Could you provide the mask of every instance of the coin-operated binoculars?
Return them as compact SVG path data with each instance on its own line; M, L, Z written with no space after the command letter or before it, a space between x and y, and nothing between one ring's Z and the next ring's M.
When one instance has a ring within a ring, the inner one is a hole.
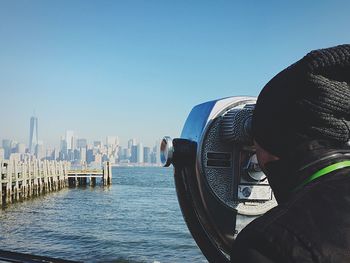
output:
M219 100L211 101L195 106L190 113L186 121L180 137L175 139L164 137L161 144L161 160L164 166L173 165L176 190L183 216L192 235L202 252L210 262L229 262L232 244L236 236L244 226L276 205L275 198L265 175L261 170L258 164L251 135L251 121L256 99L255 97L232 97Z

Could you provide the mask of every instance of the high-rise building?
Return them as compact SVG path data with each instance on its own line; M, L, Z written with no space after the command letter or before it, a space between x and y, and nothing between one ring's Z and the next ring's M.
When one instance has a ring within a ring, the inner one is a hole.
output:
M126 155L125 156L127 157L125 158L130 160L132 154L131 149L126 149Z
M118 147L119 141L117 136L107 136L106 139L107 154L109 161L113 162L111 163L115 162L116 157L118 153Z
M7 139L3 139L2 142L2 147L5 148L11 148L11 140Z
M100 141L94 141L93 144L93 146L97 148L101 148L102 144L102 142Z
M7 139L3 139L2 142L2 146L4 150L4 157L5 159L9 159L11 152L11 140Z
M94 165L99 166L102 164L102 154L97 153L96 155L95 153L94 160Z
M45 150L43 144L43 142L42 141L38 141L38 143L36 145L35 150L35 154L36 158L40 160L41 159L45 157Z
M131 145L131 151L130 162L133 163L137 163L137 146L133 145L132 147Z
M71 149L69 151L68 149L66 160L70 161L71 162L75 161L74 160L74 151L75 150Z
M127 148L124 148L123 151L123 159L130 160L131 158L131 149Z
M77 138L77 147L78 149L82 148L86 148L87 146L87 140L83 138L79 138L78 140Z
M10 148L11 148L12 153L15 153L16 152L16 148L18 143L16 140L11 140Z
M86 153L86 162L89 164L95 160L93 149L88 149Z
M84 148L80 148L80 160L83 164L84 163L87 161L87 151L86 147Z
M73 154L73 161L80 161L81 155L80 154L80 150L76 149L74 149Z
M67 147L67 143L63 135L62 137L61 135L60 144L59 159L62 160L66 160L67 158L68 152Z
M139 163L143 163L144 162L144 158L143 147L142 143L139 143L137 146L137 161L135 162Z
M144 147L143 150L144 158L143 156L144 160L144 163L150 163L151 161L150 156L151 158L150 147Z
M131 146L136 146L137 142L136 144L136 139L130 139L128 142L128 149L131 149L133 147Z
M34 155L36 146L38 143L38 121L37 117L32 116L30 119L30 127L29 144L29 153Z
M117 164L120 160L125 159L124 151L122 146L118 146L117 149L116 162Z
M152 164L156 164L157 160L156 159L156 153L153 151L152 151L150 156L151 160L151 161Z
M73 150L75 149L75 145L74 132L69 130L66 131L66 136L67 150Z

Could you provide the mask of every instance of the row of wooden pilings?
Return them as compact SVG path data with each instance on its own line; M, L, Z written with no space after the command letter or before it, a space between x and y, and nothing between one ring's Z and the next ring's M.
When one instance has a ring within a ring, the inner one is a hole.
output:
M0 173L1 177L0 184L0 206L6 205L16 201L20 201L51 192L60 190L71 185L69 185L71 166L69 162L63 161L34 160L22 162L15 159L13 160L6 160L0 161ZM102 172L102 181L103 185L110 185L112 176L111 171L111 167L107 161L104 165ZM88 180L85 178L91 175L86 171L84 180ZM90 178L90 182L92 180L96 182L96 178ZM84 178L82 174L79 178Z

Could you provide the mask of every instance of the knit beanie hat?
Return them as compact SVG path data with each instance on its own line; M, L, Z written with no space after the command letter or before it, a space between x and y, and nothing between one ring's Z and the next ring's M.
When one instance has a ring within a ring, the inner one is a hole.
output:
M252 130L254 138L259 145L269 152L281 158L287 156L299 145L308 141L317 140L327 141L333 145L342 145L349 141L350 137L350 45L342 45L334 47L312 51L300 60L278 74L265 85L258 98L253 115Z

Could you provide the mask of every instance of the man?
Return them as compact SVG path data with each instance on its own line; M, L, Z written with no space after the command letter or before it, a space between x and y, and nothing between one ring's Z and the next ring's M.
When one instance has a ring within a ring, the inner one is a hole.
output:
M233 246L231 262L350 262L350 96L350 44L331 48L312 51L303 58L278 74L265 86L259 95L253 117L252 125L258 160L269 181L278 202L277 206L247 226L238 236Z

